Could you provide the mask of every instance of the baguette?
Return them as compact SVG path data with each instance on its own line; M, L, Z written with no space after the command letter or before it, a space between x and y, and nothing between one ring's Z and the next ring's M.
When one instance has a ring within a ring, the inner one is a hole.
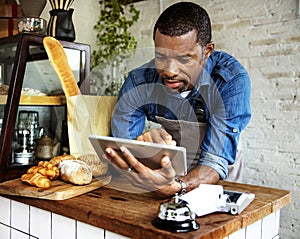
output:
M48 36L46 36L43 40L43 44L48 56L50 61L56 72L59 78L62 85L62 87L66 97L72 96L80 94L80 90L77 84L76 80L72 71L69 65L67 57L62 45L61 44L58 40L52 37Z

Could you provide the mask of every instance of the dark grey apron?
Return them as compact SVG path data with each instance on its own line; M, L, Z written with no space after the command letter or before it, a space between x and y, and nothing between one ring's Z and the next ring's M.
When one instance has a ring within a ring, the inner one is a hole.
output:
M187 148L188 170L189 170L197 165L197 162L200 156L200 145L206 133L207 123L199 122L192 122L180 120L172 120L164 118L165 117L156 116L157 123L159 123L168 133L172 135L173 139L177 142L180 142L180 146ZM241 151L238 147L235 164L233 165L229 165L228 170L228 177L225 179L228 181L240 181L241 177L242 162Z

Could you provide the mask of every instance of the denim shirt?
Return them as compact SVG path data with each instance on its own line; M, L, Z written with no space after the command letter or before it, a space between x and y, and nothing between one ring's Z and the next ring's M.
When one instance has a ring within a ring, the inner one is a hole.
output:
M130 72L121 89L112 119L111 135L115 137L134 139L144 131L146 117L149 121L156 122L156 115L169 119L190 121L195 122L199 121L199 116L195 114L197 102L203 103L203 113L200 120L207 123L206 133L200 146L201 152L198 164L209 166L216 170L219 174L221 179L226 179L228 172L228 166L235 162L237 146L241 131L246 127L251 117L250 102L250 80L248 74L241 64L233 57L224 52L214 51L207 61L205 67L192 91L184 98L179 94L169 92L163 84L159 77L155 68L154 60Z

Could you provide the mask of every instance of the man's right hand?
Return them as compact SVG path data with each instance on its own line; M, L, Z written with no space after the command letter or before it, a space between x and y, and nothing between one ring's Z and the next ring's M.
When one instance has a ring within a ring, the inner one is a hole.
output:
M140 141L157 143L170 145L175 146L176 146L176 141L173 140L171 135L164 129L163 128L160 128L156 129L150 129L150 130L145 132L136 138L136 140Z

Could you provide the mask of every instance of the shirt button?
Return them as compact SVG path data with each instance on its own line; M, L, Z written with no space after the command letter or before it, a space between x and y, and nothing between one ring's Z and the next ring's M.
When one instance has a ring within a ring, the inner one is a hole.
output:
M233 128L232 131L233 133L237 133L239 131L235 128Z

